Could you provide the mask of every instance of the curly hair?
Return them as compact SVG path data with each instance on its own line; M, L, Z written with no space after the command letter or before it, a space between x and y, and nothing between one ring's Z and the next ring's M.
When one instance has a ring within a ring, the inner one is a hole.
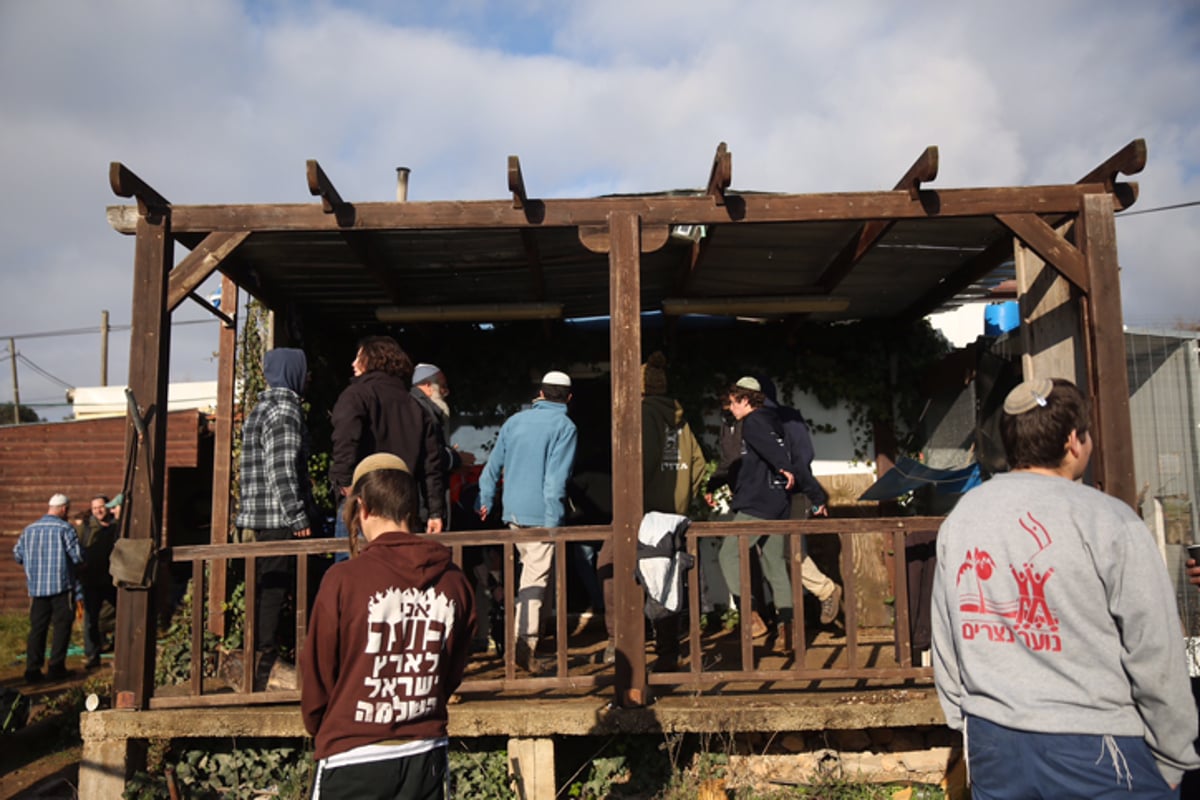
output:
M410 381L414 367L411 359L395 339L389 336L370 336L361 340L359 344L364 372L378 371L401 378L406 384Z

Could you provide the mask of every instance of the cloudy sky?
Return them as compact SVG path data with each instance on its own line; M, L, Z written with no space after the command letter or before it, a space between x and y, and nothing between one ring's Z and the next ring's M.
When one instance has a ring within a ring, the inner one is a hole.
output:
M174 203L308 202L304 160L317 158L344 197L355 202L394 199L394 167L411 167L413 201L506 197L506 156L518 154L531 193L550 198L703 186L717 143L727 141L733 154L733 189L816 192L889 188L928 144L941 149L937 188L1073 182L1134 138L1145 137L1150 151L1135 212L1200 201L1200 10L1196 0L1135 3L1100 0L815 3L796 0L436 0L206 0L196 3L149 0L0 0L0 280L4 301L0 348L17 335L21 400L35 405L61 402L64 387L99 383L101 309L119 326L129 324L133 241L109 228L104 207L119 203L106 182L109 161L121 161ZM1160 326L1200 321L1200 205L1117 218L1126 324ZM175 313L172 381L215 378L216 325L199 308L187 303ZM117 331L110 340L109 383L123 384L127 372L129 333ZM42 406L43 417L62 418L66 409ZM5 365L0 398L13 394ZM87 334L32 336L89 328Z

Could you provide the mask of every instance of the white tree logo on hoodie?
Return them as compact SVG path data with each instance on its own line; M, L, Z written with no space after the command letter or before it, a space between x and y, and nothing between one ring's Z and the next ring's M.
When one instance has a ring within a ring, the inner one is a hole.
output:
M369 690L368 696L356 703L355 721L387 725L392 723L423 718L438 707L440 696L436 690L440 680L439 666L445 643L453 631L456 607L454 602L436 590L402 589L392 587L375 595L369 600L366 654L373 656L372 674L364 679L364 687Z

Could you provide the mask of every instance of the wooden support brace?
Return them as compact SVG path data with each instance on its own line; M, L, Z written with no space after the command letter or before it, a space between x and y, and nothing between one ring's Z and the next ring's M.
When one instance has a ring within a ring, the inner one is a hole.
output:
M115 195L122 197L136 197L139 215L144 217L150 215L158 216L167 212L170 208L170 202L147 184L139 177L120 162L110 162L109 176L110 186Z
M177 265L170 272L168 279L167 308L172 311L205 280L250 236L250 232L240 231L238 232L215 232L210 234Z
M510 154L507 165L508 187L513 196L512 208L519 210L523 209L528 202L528 198L518 156Z
M705 194L713 198L715 205L725 205L725 193L731 183L732 175L731 154L728 150L725 142L721 142L718 146L712 164Z
M937 177L939 165L939 155L937 146L928 146L895 186L896 190L905 189L912 200L920 200L920 185L925 182L931 182Z
M1042 259L1054 267L1068 280L1086 294L1090 292L1090 281L1086 264L1082 253L1062 236L1044 220L1033 214L1000 214L995 217L1010 230Z

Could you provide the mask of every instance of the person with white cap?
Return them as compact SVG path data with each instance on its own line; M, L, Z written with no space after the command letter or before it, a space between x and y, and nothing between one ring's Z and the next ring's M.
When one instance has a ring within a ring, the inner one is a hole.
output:
M56 493L49 500L47 514L24 529L13 551L16 562L24 566L31 603L30 608L30 632L27 640L26 683L36 683L43 679L41 668L46 656L46 642L49 629L53 624L53 637L46 676L53 680L65 679L71 674L65 665L75 613L73 595L81 601L82 597L76 581L75 570L83 561L83 553L76 531L67 520L70 500L65 494Z
M1021 382L1006 397L999 426L1010 470L965 493L939 529L932 606L932 648L935 684L948 727L962 731L969 773L975 797L1178 798L1181 774L1200 765L1193 741L1197 731L1197 714L1190 690L1174 589L1154 540L1141 518L1124 502L1081 483L1093 450L1088 403L1078 388L1068 380L1044 378Z
M480 517L486 519L497 498L497 489L503 475L502 518L512 529L534 527L556 528L564 523L566 489L575 457L577 438L576 426L567 415L567 404L571 397L571 378L560 370L545 373L532 407L510 417L503 425L479 480ZM548 541L516 544L522 565L517 597L515 661L518 665L535 675L543 670L535 655L539 633L543 601L553 565L554 545Z

